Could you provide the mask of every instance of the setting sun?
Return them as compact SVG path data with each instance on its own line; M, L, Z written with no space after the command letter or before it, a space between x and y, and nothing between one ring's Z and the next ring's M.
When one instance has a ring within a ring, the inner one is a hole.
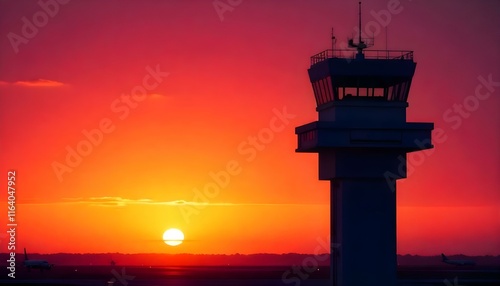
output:
M173 228L166 230L163 235L163 239L165 243L171 246L175 246L179 245L183 242L184 238L184 235L182 231L178 229L174 228Z

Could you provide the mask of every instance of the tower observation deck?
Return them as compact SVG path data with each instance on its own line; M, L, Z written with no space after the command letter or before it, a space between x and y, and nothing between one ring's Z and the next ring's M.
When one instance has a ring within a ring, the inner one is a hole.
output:
M295 128L298 139L296 152L319 153L319 180L330 180L331 214L331 243L337 246L331 250L332 286L367 285L395 286L397 282L396 273L396 180L406 177L406 153L432 148L431 133L434 127L433 123L418 123L406 122L407 101L413 76L416 68L412 51L364 50L368 47L360 38L358 44L348 43L358 51L350 50L326 50L311 57L311 65L308 72L317 106L318 120Z

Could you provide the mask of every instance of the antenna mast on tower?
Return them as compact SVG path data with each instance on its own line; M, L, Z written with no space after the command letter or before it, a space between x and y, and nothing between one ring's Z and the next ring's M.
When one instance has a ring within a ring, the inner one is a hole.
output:
M356 48L358 52L356 56L356 58L364 59L363 50L365 49L369 47L369 46L373 46L373 38L371 42L369 40L366 44L365 42L362 38L362 34L361 7L361 2L359 2L358 21L358 26L359 24L358 31L358 43L354 43L354 39L349 39L348 44L348 46L352 48Z
M334 30L332 26L331 33L331 39L332 51L332 55L335 56L335 47L336 39L334 35Z
M359 29L359 34L358 32L359 36L358 43L362 43L361 34L361 26L362 28L361 23L361 1L359 2L358 17L359 21L358 25Z

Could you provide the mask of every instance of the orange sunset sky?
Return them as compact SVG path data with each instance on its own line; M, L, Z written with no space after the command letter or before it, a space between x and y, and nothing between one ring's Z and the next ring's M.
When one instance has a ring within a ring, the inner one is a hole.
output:
M16 170L16 192L17 252L26 246L30 252L50 253L61 252L183 253L311 253L329 236L329 182L318 180L317 155L295 153L296 142L295 127L317 119L315 101L307 73L310 56L330 47L331 26L340 44L352 36L357 25L357 1L211 1L157 1L44 0L46 10L36 1L0 1L0 81L1 191L2 252L7 252L5 231L7 222L7 171ZM389 48L413 50L417 68L409 96L408 121L434 122L441 139L432 151L411 154L409 178L398 182L398 253L428 255L461 253L471 255L500 255L500 31L500 1L474 1L376 0L363 3L363 32L375 35L375 49L385 49L387 30ZM184 232L187 241L175 248L162 242L163 231L174 226Z

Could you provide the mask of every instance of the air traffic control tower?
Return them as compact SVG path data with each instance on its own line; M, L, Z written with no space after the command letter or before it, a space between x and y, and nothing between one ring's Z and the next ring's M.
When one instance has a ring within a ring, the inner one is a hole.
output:
M298 145L296 152L319 153L319 180L330 180L331 190L331 244L331 266L333 286L358 286L370 285L395 286L397 282L396 229L396 179L406 178L406 153L432 148L431 139L432 123L406 123L407 98L416 66L412 51L377 51L366 49L369 45L359 37L358 43L349 40L350 50L327 50L311 57L311 65L308 71L317 105L318 121L297 127Z

